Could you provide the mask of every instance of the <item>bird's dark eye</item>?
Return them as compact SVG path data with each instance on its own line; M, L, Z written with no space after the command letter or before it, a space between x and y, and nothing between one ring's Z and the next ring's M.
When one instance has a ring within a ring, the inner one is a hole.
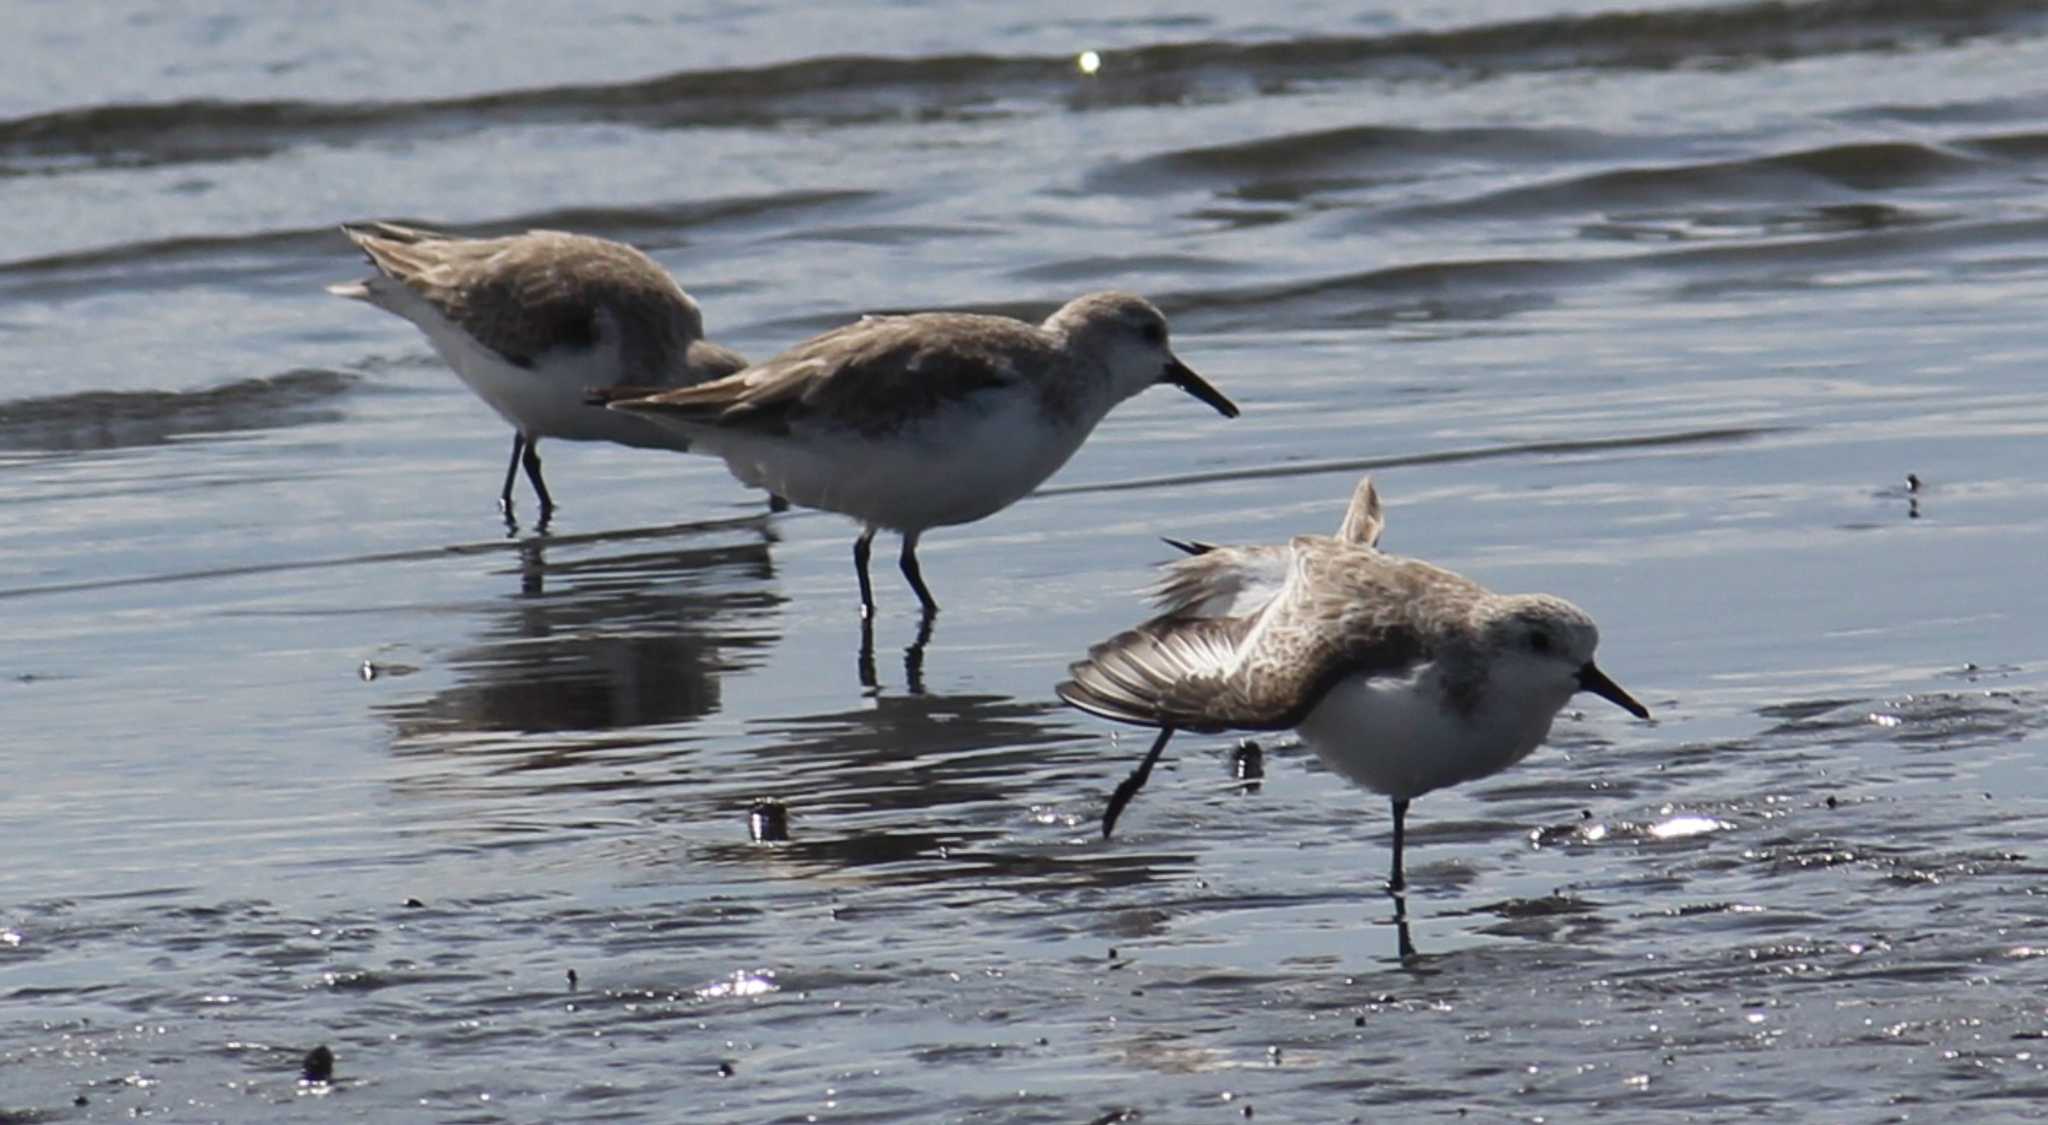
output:
M1545 632L1535 631L1530 634L1528 642L1531 650L1537 653L1548 653L1551 648L1551 640Z
M1142 337L1148 343L1155 345L1161 345L1165 343L1166 337L1166 330L1163 324L1152 322L1144 325L1141 330Z

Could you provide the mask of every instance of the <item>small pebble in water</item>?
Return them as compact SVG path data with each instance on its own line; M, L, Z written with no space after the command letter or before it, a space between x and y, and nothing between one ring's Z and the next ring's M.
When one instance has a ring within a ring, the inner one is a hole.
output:
M779 842L788 840L788 814L785 806L778 801L764 800L756 803L749 813L749 828L753 842Z
M578 988L579 982L578 972L572 968L566 971L566 978L569 989L573 991Z
M72 1104L76 1107L84 1107L90 1105L90 1098L83 1094L75 1096Z
M1255 741L1247 739L1233 749L1231 755L1232 775L1240 781L1255 782L1264 777L1263 750ZM1255 786L1246 786L1247 790L1252 790Z
M732 1077L735 1072L735 1067L730 1061L721 1061L718 1066L718 1073L720 1077Z
M415 909L424 908L425 904L422 900L416 897L408 897L404 902L404 906L408 908Z
M314 1084L325 1084L331 1082L334 1070L335 1058L330 1048L323 1044L309 1051L305 1056L302 1063L301 1082Z
M366 682L374 681L377 677L379 671L373 662L365 659L358 669L360 679Z
M1921 487L1921 482L1917 475L1913 473L1907 473L1906 478L1907 488L1910 493L1917 493Z
M1833 795L1829 795L1824 802L1829 809L1834 809L1838 807L1838 799Z

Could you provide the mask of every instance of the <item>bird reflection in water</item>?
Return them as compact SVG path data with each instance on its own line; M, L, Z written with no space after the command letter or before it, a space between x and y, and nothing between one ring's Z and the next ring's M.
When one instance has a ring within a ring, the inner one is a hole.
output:
M537 543L549 534L553 511L552 507L541 510L537 518L533 529L534 537L522 544L522 553L528 543ZM505 539L510 540L517 540L522 529L512 505L501 505L501 514L505 530Z
M906 693L910 695L925 694L924 669L925 652L933 633L935 613L923 613L914 641L904 650L903 663ZM872 615L863 615L860 625L860 646L857 658L857 675L861 686L871 696L879 693L880 687L875 656Z
M684 722L714 713L721 707L720 676L755 663L779 638L775 611L783 599L773 590L772 532L760 518L743 521L570 537L531 536L517 544L518 593L487 603L471 643L444 660L457 682L431 696L390 707L401 744L459 733L597 731ZM626 552L607 549L631 541L679 538L709 544Z
M1190 856L1106 849L1075 852L1072 820L1047 821L1058 814L1044 800L1047 763L1064 752L1083 758L1091 751L1060 720L1057 703L992 693L906 694L885 690L841 709L758 720L721 773L723 788L752 802L771 798L788 804L792 839L767 848L754 841L737 807L714 816L693 815L693 824L721 818L733 828L724 843L690 842L691 855L700 861L806 876L859 872L864 885L902 885L927 895L946 885L983 886L996 879L1025 895L1141 884L1189 866Z

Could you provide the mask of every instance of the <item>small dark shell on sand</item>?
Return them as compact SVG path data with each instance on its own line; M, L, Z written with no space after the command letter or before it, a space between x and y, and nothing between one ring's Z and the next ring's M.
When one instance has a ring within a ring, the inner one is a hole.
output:
M749 814L749 826L751 838L756 842L779 842L788 840L788 814L784 805L777 801L765 800L754 805Z
M335 1058L330 1048L323 1044L315 1047L306 1054L302 1063L301 1081L311 1083L329 1083L333 1077Z

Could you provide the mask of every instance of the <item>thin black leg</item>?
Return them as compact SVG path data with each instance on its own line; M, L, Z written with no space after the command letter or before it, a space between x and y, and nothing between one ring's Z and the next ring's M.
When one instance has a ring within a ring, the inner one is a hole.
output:
M1410 803L1409 799L1397 798L1391 801L1393 821L1393 834L1391 868L1388 884L1388 892L1398 895L1405 890L1404 859L1404 836L1405 816Z
M924 582L915 552L919 536L916 532L904 535L900 563L902 572L922 604L924 614L928 618L939 611L939 607Z
M513 510L512 490L527 444L523 433L515 431L510 460L505 474L500 498L501 512L509 517Z
M1149 774L1174 732L1173 726L1161 727L1158 735L1148 753L1134 772L1117 786L1111 797L1103 819L1103 836L1106 840L1111 836L1116 822L1124 808L1149 779Z
M552 512L554 505L542 477L541 463L537 450L537 439L527 438L523 463L524 469L538 496L543 520Z
M1413 943L1411 930L1407 916L1405 896L1397 894L1392 896L1394 904L1394 913L1397 930L1397 953L1404 966L1412 965L1420 958Z
M863 619L871 619L875 610L872 595L869 567L872 541L876 533L876 529L868 527L856 541L853 550L858 581Z

